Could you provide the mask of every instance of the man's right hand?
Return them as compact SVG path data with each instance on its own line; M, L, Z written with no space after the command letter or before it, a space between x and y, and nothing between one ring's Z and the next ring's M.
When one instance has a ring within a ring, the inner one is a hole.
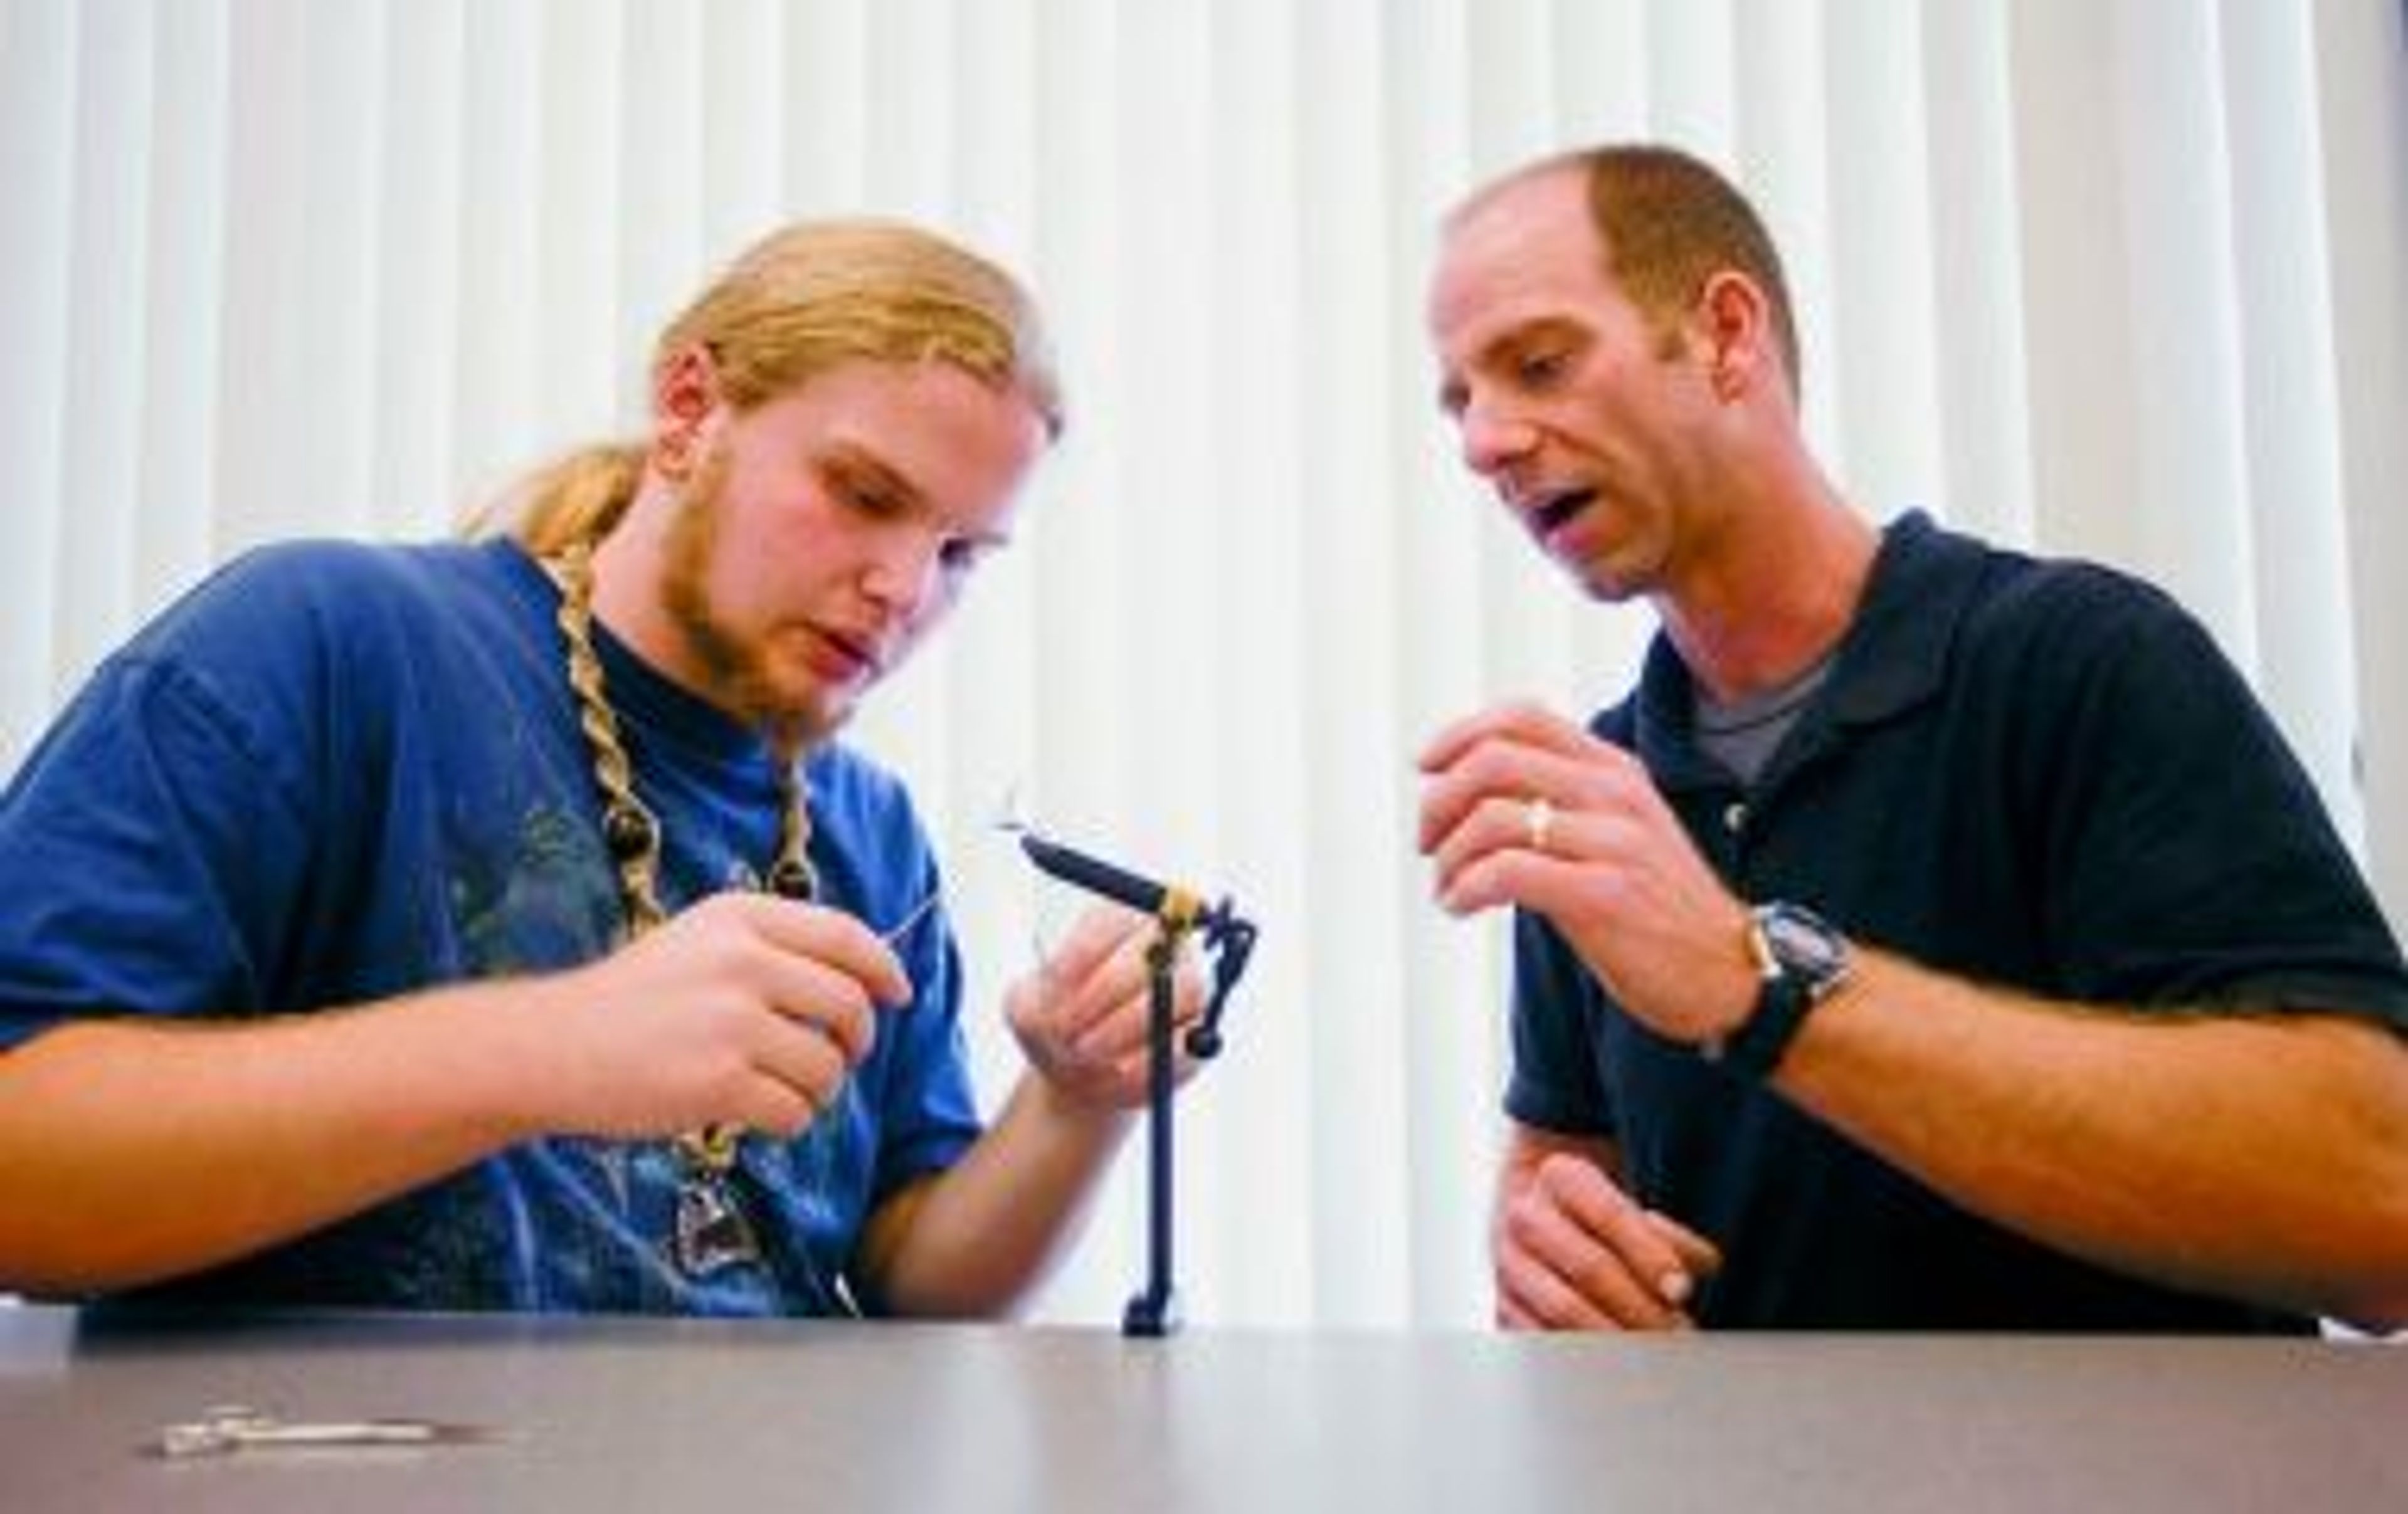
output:
M1720 1268L1720 1253L1712 1242L1664 1215L1637 1204L1591 1156L1553 1144L1524 1139L1501 1180L1493 1237L1498 1324L1506 1329L1655 1330L1691 1328L1686 1307L1700 1282Z
M620 1138L649 1138L724 1124L791 1138L831 1105L874 1042L876 1007L908 1002L912 987L887 944L848 913L765 894L730 892L702 901L606 958L543 981L521 1024L534 1036L530 1069L542 1130Z

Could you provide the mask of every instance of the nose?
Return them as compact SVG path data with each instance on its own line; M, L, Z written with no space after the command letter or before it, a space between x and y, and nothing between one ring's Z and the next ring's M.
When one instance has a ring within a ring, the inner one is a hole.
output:
M1492 402L1476 396L1458 412L1457 423L1462 462L1469 471L1484 478L1492 478L1527 453L1536 443L1536 427Z
M905 523L885 534L867 562L861 579L863 593L891 617L907 624L918 621L939 591L941 538L939 533Z

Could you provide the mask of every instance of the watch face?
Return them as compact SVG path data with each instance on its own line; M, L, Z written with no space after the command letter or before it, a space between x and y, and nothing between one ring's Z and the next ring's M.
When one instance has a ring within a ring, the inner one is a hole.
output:
M1758 918L1770 953L1781 967L1804 978L1817 992L1830 987L1844 972L1848 962L1845 939L1821 919L1799 906L1773 903L1758 910Z

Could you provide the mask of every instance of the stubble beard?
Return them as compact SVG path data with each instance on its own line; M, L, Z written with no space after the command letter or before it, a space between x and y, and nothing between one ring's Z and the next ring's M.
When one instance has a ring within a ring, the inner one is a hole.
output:
M731 713L761 728L773 743L790 754L830 735L838 722L824 711L781 701L761 649L748 647L720 612L710 589L710 571L718 555L729 460L724 446L713 446L698 466L669 528L662 598L668 620Z

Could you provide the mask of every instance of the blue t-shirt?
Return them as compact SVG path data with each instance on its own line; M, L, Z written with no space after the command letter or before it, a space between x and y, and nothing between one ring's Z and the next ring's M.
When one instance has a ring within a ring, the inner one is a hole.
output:
M399 547L309 542L263 550L226 567L149 626L97 672L0 799L0 1048L76 1017L128 1014L193 1019L304 1013L466 979L560 969L605 955L623 932L624 911L602 840L594 767L566 683L552 582L515 544ZM667 1261L679 1167L666 1143L554 1137L521 1145L349 1220L227 1265L143 1291L144 1298L466 1310L829 1313L867 1217L901 1185L955 1162L979 1132L958 1021L960 968L951 932L934 912L895 942L915 997L879 1016L874 1050L800 1138L748 1138L733 1182L765 1258L692 1279ZM596 624L596 645L640 795L665 833L659 892L672 913L705 894L751 882L775 851L781 806L774 756L756 733L659 676ZM901 920L939 886L927 840L896 780L842 747L824 746L804 765L821 901L881 928ZM208 1203L207 1193L161 1193L160 1204Z

